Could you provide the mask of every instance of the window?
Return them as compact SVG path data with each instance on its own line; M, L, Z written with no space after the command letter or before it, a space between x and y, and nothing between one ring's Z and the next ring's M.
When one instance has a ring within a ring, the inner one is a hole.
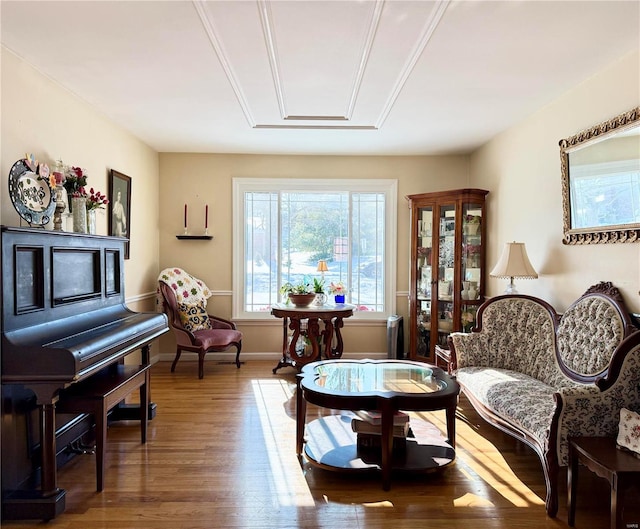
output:
M397 184L395 180L269 179L236 178L233 182L234 218L234 318L258 319L270 317L271 305L283 301L278 289L285 283L313 282L313 278L321 279L323 275L317 271L318 260L326 260L329 270L324 273L325 291L331 282L343 282L348 287L347 302L358 306L356 317L367 319L384 319L395 312L395 265Z

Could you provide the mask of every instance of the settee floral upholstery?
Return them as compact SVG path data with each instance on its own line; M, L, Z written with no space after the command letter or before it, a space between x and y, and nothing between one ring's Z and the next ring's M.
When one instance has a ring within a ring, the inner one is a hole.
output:
M558 353L563 364L576 373L588 375L596 375L607 368L614 350L623 339L625 330L624 323L613 304L598 296L591 296L573 305L564 313L556 334Z
M608 282L591 288L560 317L552 306L540 299L527 296L499 296L486 302L478 311L478 326L472 333L451 333L449 341L457 380L472 404L486 420L530 445L539 456L543 465L547 487L546 509L551 518L557 513L557 476L559 468L568 464L568 436L616 436L621 407L640 411L640 335L633 326L618 291Z
M559 421L565 434L564 438L574 436L599 436L616 437L618 432L619 414L621 407L640 412L640 340L636 339L640 333L636 333L629 342L638 342L625 356L618 376L611 386L603 389L593 385L579 385L575 387L559 390L563 406L560 415ZM566 442L559 444L559 457L561 466L565 466L568 462L568 454Z

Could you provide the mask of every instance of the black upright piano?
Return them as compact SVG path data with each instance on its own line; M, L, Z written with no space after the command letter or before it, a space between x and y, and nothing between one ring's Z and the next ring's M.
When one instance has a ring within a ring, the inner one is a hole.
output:
M2 393L2 519L20 518L51 519L65 510L65 491L57 484L57 466L64 462L68 444L82 438L92 427L91 416L56 414L56 403L62 390L122 362L129 353L140 350L143 362L148 362L150 342L168 330L165 314L134 312L126 306L124 296L124 238L49 231L43 229L1 226L0 231L2 252L1 269L1 371Z

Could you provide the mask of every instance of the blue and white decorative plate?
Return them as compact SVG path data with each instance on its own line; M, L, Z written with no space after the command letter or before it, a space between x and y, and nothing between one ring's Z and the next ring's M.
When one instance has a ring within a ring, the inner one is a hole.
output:
M14 163L9 174L9 194L16 210L20 216L31 225L45 225L51 221L55 206L54 193L50 186L49 179L38 175L25 158Z

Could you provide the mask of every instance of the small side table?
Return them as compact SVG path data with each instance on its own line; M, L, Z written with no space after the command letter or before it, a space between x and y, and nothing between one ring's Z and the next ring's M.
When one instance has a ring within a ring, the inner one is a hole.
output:
M435 345L435 363L436 367L443 367L449 375L452 371L451 360L451 355L450 350L444 348L438 345Z
M343 342L341 331L344 324L343 319L351 317L356 306L348 304L313 306L300 308L284 304L276 304L272 307L271 314L283 320L283 357L272 371L274 375L280 367L291 366L299 369L308 363L324 358L329 359L336 359L341 358L343 350ZM299 336L303 335L301 320L307 320L307 327L306 336L311 346L311 354L296 351L296 346ZM293 331L290 343L288 337L288 328ZM319 321L323 321L324 329L320 329Z
M607 479L611 486L611 529L623 529L622 510L622 501L626 488L631 484L640 480L640 460L630 453L616 448L616 439L612 437L575 437L569 439L568 495L568 525L574 527L578 469L580 463L600 477Z

